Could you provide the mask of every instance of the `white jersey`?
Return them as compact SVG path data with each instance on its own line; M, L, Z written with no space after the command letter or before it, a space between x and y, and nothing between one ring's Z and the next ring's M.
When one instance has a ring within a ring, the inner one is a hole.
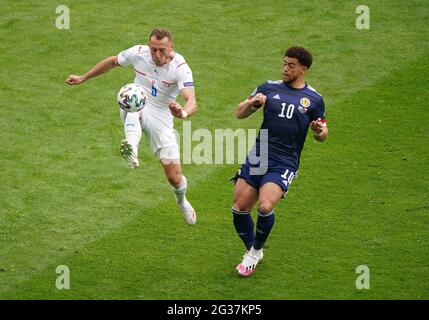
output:
M133 65L136 76L134 82L142 86L148 97L148 101L146 107L151 109L155 108L172 120L173 117L170 112L168 106L170 99L175 100L181 89L188 87L194 87L192 72L190 68L187 64L183 56L173 51L174 57L169 63L162 66L158 66L153 62L148 45L136 45L118 54L118 63L122 66Z

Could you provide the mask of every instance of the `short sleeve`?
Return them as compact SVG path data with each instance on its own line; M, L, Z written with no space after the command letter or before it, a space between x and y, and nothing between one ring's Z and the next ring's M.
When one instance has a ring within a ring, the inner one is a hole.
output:
M315 120L319 118L323 121L322 122L326 123L325 114L325 104L323 98L321 98L319 102L317 104L313 112L312 113L312 120Z
M179 90L181 90L184 88L193 88L194 86L192 71L186 62L183 62L182 64L177 67L177 74L176 72L177 77L177 81Z
M137 45L130 48L119 53L117 57L119 65L124 66L126 66L134 63L136 55L137 55L141 46Z
M257 93L261 93L265 95L265 91L266 83L263 84L255 88L252 92L248 98L249 99L253 98Z

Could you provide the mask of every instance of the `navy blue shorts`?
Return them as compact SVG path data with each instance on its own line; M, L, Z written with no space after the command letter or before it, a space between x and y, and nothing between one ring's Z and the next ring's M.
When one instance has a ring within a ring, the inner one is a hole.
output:
M283 190L285 195L287 193L290 185L297 175L295 171L286 165L278 164L269 167L264 174L252 174L255 170L256 167L252 166L246 161L241 167L236 174L231 180L235 183L239 178L243 178L247 183L256 189L260 189L265 183L270 182L274 183L280 186Z

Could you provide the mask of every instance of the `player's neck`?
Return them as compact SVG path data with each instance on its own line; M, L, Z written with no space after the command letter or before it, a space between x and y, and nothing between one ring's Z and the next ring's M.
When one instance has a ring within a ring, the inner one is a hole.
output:
M287 83L287 85L295 89L303 89L305 86L306 85L304 79L299 79L295 80L295 81L291 83Z

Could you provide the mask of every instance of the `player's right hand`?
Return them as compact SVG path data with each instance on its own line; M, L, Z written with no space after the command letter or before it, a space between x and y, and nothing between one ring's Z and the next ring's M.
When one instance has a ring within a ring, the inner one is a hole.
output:
M170 99L169 104L169 108L172 115L178 118L183 118L183 111L184 111L181 105L174 100L172 99Z
M264 94L260 93L258 93L250 100L251 102L251 106L255 108L259 108L264 106L267 98Z
M66 80L65 82L70 85L78 85L86 80L84 78L83 76L74 75L70 75Z

